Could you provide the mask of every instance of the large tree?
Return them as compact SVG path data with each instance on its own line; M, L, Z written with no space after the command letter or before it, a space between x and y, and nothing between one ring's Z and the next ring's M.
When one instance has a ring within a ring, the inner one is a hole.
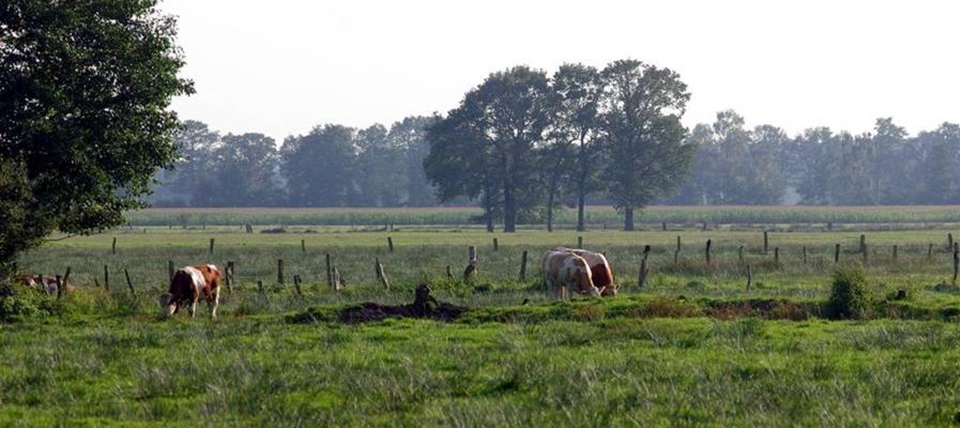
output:
M566 157L573 151L575 161L572 167L563 165L565 160L556 158L550 163L554 168L554 178L559 171L573 170L570 175L571 187L577 202L577 231L585 231L584 218L585 199L588 193L600 190L599 175L602 154L599 134L599 106L602 84L600 73L596 68L579 64L563 64L553 76L553 85L558 97L558 105L554 136L556 147L552 150L553 154ZM552 228L552 224L548 224L548 229ZM572 145L576 148L567 147Z
M192 92L192 83L177 76L185 61L175 42L176 28L174 18L160 14L153 0L112 0L88 1L6 0L0 3L0 271L6 270L19 252L39 245L51 232L85 233L121 224L124 211L142 207L157 168L172 164L178 151L172 135L180 124L175 114L167 109L172 97Z
M602 137L609 153L609 159L604 173L609 184L609 192L618 209L624 213L624 230L634 230L634 211L642 208L658 198L668 196L686 177L696 146L683 143L686 131L679 120L691 95L677 73L665 68L660 68L634 60L619 60L608 65L602 72L604 90L601 105L602 117Z
M345 126L328 124L316 127L307 135L287 138L281 150L282 170L287 183L291 204L295 206L338 207L347 205L349 196L354 192L356 180L357 149L355 143L355 129Z
M471 176L478 180L486 199L487 217L491 216L494 203L489 199L497 194L501 197L505 232L514 232L519 213L531 210L539 201L540 190L537 185L536 148L545 142L549 128L553 123L554 93L544 72L523 66L519 66L504 71L491 74L479 87L467 93L460 106L453 111L428 133L432 147L478 157L477 161L453 166L454 176L435 172L450 169L439 165L431 165L432 162L451 163L451 159L433 155L426 157L427 176L444 191L449 188L442 181L462 182L464 176ZM477 186L456 184L465 190ZM471 171L462 168L473 166L482 169ZM450 196L442 192L440 196ZM442 147L450 145L461 147Z

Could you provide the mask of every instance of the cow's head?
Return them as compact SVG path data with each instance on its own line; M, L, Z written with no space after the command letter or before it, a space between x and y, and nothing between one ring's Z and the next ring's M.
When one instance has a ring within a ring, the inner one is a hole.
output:
M572 274L579 289L579 293L588 294L595 297L600 297L600 292L593 283L591 269L584 259L574 255L567 260L573 265Z
M163 316L166 317L172 316L176 312L177 308L177 302L174 302L172 294L168 293L162 293L159 298L160 305L163 311Z

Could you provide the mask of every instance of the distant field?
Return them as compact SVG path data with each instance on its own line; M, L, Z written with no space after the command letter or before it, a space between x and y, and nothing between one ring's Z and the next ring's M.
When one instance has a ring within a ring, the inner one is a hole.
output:
M374 226L397 225L448 225L464 226L481 224L481 210L473 207L451 208L186 208L154 208L131 213L127 216L131 226L168 226L241 225L247 223L254 225ZM871 207L742 206L681 207L656 206L645 209L639 213L637 220L641 226L656 227L664 223L671 225L696 225L705 223L709 225L794 224L884 224L921 225L927 223L960 223L960 206L893 206ZM591 206L585 213L586 222L595 228L607 227L614 229L622 227L623 217L611 207ZM556 226L570 229L576 222L576 210L566 209L556 214ZM543 223L525 225L535 228L544 228Z

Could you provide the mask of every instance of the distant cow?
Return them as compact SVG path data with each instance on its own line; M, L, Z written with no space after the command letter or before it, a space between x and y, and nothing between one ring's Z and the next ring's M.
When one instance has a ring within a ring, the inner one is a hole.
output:
M56 276L32 275L25 275L16 278L17 282L44 292L48 295L54 295L58 294L60 285ZM63 284L64 289L63 291L68 294L72 293L76 289L71 283Z
M543 258L541 267L543 272L543 282L548 291L555 297L564 298L570 289L580 294L588 294L595 297L600 297L601 293L594 285L590 267L584 258L570 252L553 250L546 253Z
M170 284L169 291L160 297L160 302L165 317L173 316L184 305L189 305L189 312L191 317L195 316L196 306L202 293L211 311L211 318L216 318L216 313L219 302L219 297L221 274L216 265L206 264L197 265L184 267L176 271Z
M574 249L562 247L558 247L553 251L560 251L572 253L584 258L591 268L593 284L600 290L602 296L616 296L618 287L615 283L612 269L605 256L601 253L583 249Z

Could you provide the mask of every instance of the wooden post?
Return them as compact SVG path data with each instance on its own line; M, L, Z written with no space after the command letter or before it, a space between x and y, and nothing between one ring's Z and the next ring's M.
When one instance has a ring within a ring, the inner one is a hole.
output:
M648 274L649 270L648 265L648 256L651 251L651 247L647 244L644 248L643 255L641 260L639 272L638 277L638 288L644 288Z
M741 265L745 264L744 263L744 259L743 250L744 248L741 244L738 249L738 263Z
M109 273L108 266L104 264L104 270L103 268L104 276L104 288L109 291Z
M389 251L392 252L394 251L394 244L392 238L393 237L388 236L387 239Z
M803 260L803 264L806 265L808 261L807 253L807 249L806 246L803 246L802 249Z
M521 265L519 273L519 281L522 281L521 282L526 280L526 267L528 255L528 253L525 249L522 253L521 258Z
M674 254L674 264L675 266L679 265L679 259L680 251L675 251Z
M168 282L172 282L173 280L174 273L175 269L174 268L174 263L172 260L168 260Z
M582 249L583 247L583 238L582 236L578 236L577 241L577 247L578 249Z
M299 275L295 275L293 278L296 292L300 297L304 297L303 294L301 286L301 278Z
M749 291L752 281L752 276L751 267L748 263L748 265L746 265L746 276L747 280L746 285L746 291Z
M676 241L677 241L676 251L679 252L681 251L681 238L678 234Z
M892 257L894 262L897 262L898 256L898 245L894 244L893 247L893 257Z
M71 268L72 267L68 266L65 273L62 278L63 284L65 286L70 283L69 282L69 278L71 273Z
M215 238L210 238L209 245L209 254L213 254L214 247L215 243Z
M98 280L96 277L94 278L95 288L100 288L100 285Z
M775 247L774 250L774 258L775 264L779 266L780 261L779 258L779 247Z
M66 283L63 279L63 277L59 275L55 275L55 279L57 287L57 299L59 300L62 296L64 292L63 289Z
M257 284L259 293L266 303L268 300L262 280L257 280Z
M334 288L337 292L338 291L342 289L341 279L341 275L338 269L339 268L334 267L333 270L333 276Z
M304 253L306 252L305 247L305 240L303 239L301 239L301 247L302 253Z
M667 227L666 222L662 222L662 229L663 231L667 231Z
M708 226L708 223L707 222L703 222L702 229L702 231L706 231Z
M112 244L112 254L116 254L116 251L117 237L113 237Z
M284 284L284 274L283 270L284 264L282 259L278 259L277 262L277 267L278 271L277 276L277 280L278 284Z
M127 269L124 269L124 272L127 284L129 289L131 293L131 295L135 296L136 295L135 290L133 286Z
M226 269L226 282L225 280L227 286L228 292L232 294L232 287L235 282L235 263L232 261L228 261Z
M949 250L953 248L954 246L954 241L952 233L948 233L947 238L947 249Z
M958 275L958 271L960 271L960 252L955 248L953 252L953 276L952 285L956 285Z
M453 277L450 265L446 265L446 269L445 270L446 276L448 279Z
M767 231L763 231L764 255L768 253L768 247L769 243L768 238L768 233Z
M494 237L493 240L493 250L495 251L499 251L498 238Z
M931 242L928 247L928 260L932 260L933 258L933 245Z
M706 244L705 255L706 263L708 266L711 265L711 254L712 240L708 239Z
M469 246L468 249L468 264L477 259L477 255L476 248L475 246Z
M840 260L840 248L841 248L840 244L836 244L835 246L835 250L834 259L835 264L838 264Z
M326 267L326 271L328 286L335 289L334 286L333 276L331 262L331 257L328 252L325 256Z
M378 280L383 286L386 290L390 289L388 280L385 273L383 265L379 262L379 258L375 258L375 273Z

